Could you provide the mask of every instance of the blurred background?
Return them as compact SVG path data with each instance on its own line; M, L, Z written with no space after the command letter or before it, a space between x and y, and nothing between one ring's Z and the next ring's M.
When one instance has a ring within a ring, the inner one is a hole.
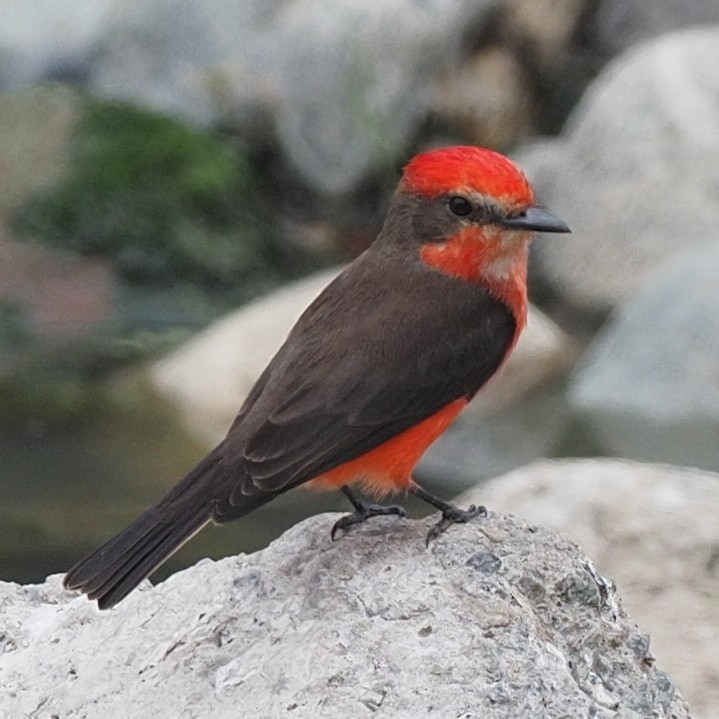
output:
M719 59L719 4L714 0L209 0L147 0L141 4L114 0L3 0L0 27L0 579L31 583L61 570L132 520L222 437L249 387L300 312L341 264L361 252L376 234L403 164L418 151L445 144L478 144L509 153L525 168L542 201L572 226L573 236L539 238L533 246L531 295L534 305L527 335L506 373L427 455L417 475L444 497L539 457L610 455L719 470ZM258 549L309 512L346 508L342 499L294 492L228 528L208 530L183 549L163 572L189 565L198 558Z
M478 144L509 153L525 168L542 201L573 227L572 236L538 238L532 249L530 325L505 372L423 459L417 478L445 497L541 457L609 456L719 470L719 42L719 4L714 0L260 0L77 0L3 0L0 27L0 580L35 582L62 570L131 521L222 437L249 388L295 319L339 267L363 250L376 235L403 164L418 151L445 144ZM701 637L718 636L719 539L714 504L682 476L661 494L660 533L695 538L681 566L696 562L692 587L702 603ZM200 558L256 550L304 516L325 509L346 510L343 498L294 492L229 527L205 531L163 568L165 575ZM628 502L629 478L600 493L610 512ZM719 683L715 660L703 667L704 708ZM671 521L681 506L691 518L685 527ZM637 517L652 495L642 484Z

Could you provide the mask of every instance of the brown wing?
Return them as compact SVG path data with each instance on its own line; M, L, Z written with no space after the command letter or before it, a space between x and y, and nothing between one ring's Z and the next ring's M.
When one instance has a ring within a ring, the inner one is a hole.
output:
M490 378L502 361L515 335L515 321L509 310L480 286L451 278L423 265L376 252L368 253L337 278L306 311L251 393L222 446L223 463L236 468L237 485L229 496L216 499L214 517L221 522L236 516L233 507L244 504L255 494L277 494L359 456L428 417L455 399L472 396Z

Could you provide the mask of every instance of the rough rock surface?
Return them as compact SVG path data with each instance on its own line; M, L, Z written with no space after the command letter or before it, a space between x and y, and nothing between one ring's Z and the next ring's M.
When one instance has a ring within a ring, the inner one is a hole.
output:
M716 517L719 500L719 475L664 465L639 464L615 459L581 460L541 461L497 478L461 496L457 503L482 503L499 512L511 512L524 519L567 533L592 557L601 573L612 577L620 589L624 605L643 630L649 633L657 664L667 671L689 702L695 717L719 718L719 667L716 660L719 637L719 530Z
M716 298L719 285L719 243L716 239L677 256L657 271L653 279L630 301L593 342L570 384L568 397L571 407L585 419L587 427L607 453L640 459L691 465L719 471L719 386L717 371L719 364L719 305Z
M149 373L154 386L176 406L189 431L212 445L224 436L240 405L302 311L337 274L336 270L320 273L290 285L240 309L215 323L165 358L151 367ZM573 343L555 324L535 308L530 308L529 324L501 376L483 391L476 404L478 413L486 414L507 406L565 369L576 353Z
M636 719L690 716L683 698L650 658L647 637L625 616L614 590L568 538L498 515L450 530L427 550L423 540L431 521L381 519L354 530L353 535L333 544L327 535L336 515L321 515L298 525L261 553L199 564L152 589L137 592L116 609L101 615L86 599L63 592L58 575L37 586L0 585L2 710L6 716L61 716L65 719L166 716L181 717L341 717L370 716L415 719L423 716L500 718L581 717Z
M719 64L719 26L677 32L636 47L612 62L592 85L565 127L564 140L520 153L516 158L532 178L542 200L571 225L574 234L565 242L539 243L533 248L538 268L549 283L568 300L590 310L607 310L628 297L671 254L714 236L719 220L719 205L716 201L716 188L719 183L719 74L714 70Z

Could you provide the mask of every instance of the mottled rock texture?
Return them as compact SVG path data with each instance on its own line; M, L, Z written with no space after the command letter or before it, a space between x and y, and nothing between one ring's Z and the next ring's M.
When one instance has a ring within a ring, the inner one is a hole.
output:
M593 716L599 718L689 717L684 699L650 658L648 639L624 613L614 588L569 538L499 514L452 528L426 550L424 537L434 518L421 521L381 519L358 528L338 542L328 540L336 515L319 515L296 526L268 548L253 555L201 563L152 589L146 586L109 613L100 613L86 599L63 592L58 575L37 586L0 585L2 713L6 716L61 716L65 719L162 716L183 717L385 717L413 719L417 717L554 718Z

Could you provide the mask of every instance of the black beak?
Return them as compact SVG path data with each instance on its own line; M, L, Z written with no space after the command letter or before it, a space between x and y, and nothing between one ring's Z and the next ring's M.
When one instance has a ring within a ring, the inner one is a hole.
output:
M544 208L537 206L531 206L520 214L504 219L498 221L498 224L512 229L553 233L569 233L571 231L567 224L549 211Z

